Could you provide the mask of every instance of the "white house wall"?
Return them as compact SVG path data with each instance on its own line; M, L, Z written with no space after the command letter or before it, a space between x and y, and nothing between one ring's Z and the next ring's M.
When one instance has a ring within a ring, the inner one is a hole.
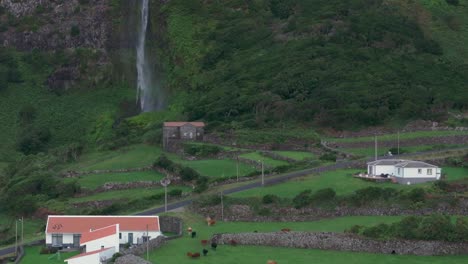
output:
M401 170L404 170L404 178L435 178L439 179L441 170L440 168L401 168ZM427 174L427 170L430 169L432 170L432 174L431 175ZM421 169L421 174L418 173L418 170Z
M139 239L141 240L144 235L145 237L147 233L145 230L144 232L138 231L121 231L122 237L119 241L120 241L120 244L126 244L129 242L128 239L128 235L129 233L133 233L133 244L137 244ZM151 231L149 231L150 240L151 239L153 239L161 235L161 232Z
M68 264L100 264L100 254L92 254L94 255L89 255L81 257L70 259L66 262L68 262Z
M111 259L113 255L117 252L119 252L114 249L115 248L110 249L100 253L99 256L100 254L99 258L100 260L104 260ZM99 263L101 263L100 261Z
M372 166L368 166L368 174L371 175L391 174L390 175L394 174L394 166L392 165L374 165ZM373 173L370 173L370 167L373 167Z
M62 234L62 244L73 244L73 242L74 234ZM50 233L46 233L46 244L52 244L52 234Z
M85 243L81 245L86 245L86 250L87 252L99 250L103 248L115 248L119 253L119 244L118 233L113 235L94 240Z

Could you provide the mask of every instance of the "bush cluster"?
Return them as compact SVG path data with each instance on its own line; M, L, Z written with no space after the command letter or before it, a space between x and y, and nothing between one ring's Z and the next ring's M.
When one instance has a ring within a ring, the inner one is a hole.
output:
M386 239L397 238L415 240L438 240L456 242L468 242L468 221L462 217L458 217L455 222L448 216L436 214L426 217L410 216L403 219L399 222L391 224L381 224L371 227L354 226L346 231L349 232L363 235L369 237L379 239Z
M204 157L213 156L217 154L223 150L218 146L203 144L188 144L188 143L184 145L184 152L189 155L201 157Z

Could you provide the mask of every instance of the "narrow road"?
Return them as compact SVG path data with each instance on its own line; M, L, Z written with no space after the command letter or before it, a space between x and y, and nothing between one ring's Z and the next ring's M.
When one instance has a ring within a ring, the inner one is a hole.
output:
M265 185L274 185L295 178L317 173L321 173L340 169L353 168L356 164L373 160L373 158L369 158L365 161L346 161L320 167L299 171L287 173L273 178L264 178ZM448 151L468 149L468 147L462 147L460 148L429 151L407 154L403 154L399 156L383 157L378 157L379 159L402 158L425 154L429 154L442 153ZM261 187L261 181L255 182L240 186L231 188L223 191L224 194L230 194ZM188 199L186 200L173 203L167 205L168 211L184 207L192 203L194 199ZM164 206L138 213L135 215L153 215L163 213L165 210ZM11 247L0 250L0 257L14 252L14 247Z

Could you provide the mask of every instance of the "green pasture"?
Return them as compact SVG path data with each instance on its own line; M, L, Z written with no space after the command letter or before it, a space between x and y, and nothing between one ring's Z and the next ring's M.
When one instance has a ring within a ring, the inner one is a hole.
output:
M159 182L164 176L160 173L152 170L152 171L129 172L127 173L111 173L95 174L83 175L76 179L70 178L66 178L65 181L70 181L77 180L81 187L87 189L93 190L105 184L110 182L119 183L124 183L142 181L152 181Z
M241 157L259 162L263 161L265 165L271 167L275 167L287 165L289 164L288 162L280 160L276 160L272 158L261 155L259 152L250 152L252 153L241 154L240 157Z
M410 186L391 183L377 183L366 181L352 177L352 174L360 171L363 172L364 168L361 170L356 170L352 169L346 170L340 170L327 172L317 175L311 175L291 180L287 182L279 184L232 194L233 197L260 197L269 194L274 194L283 197L293 198L294 196L307 189L311 190L314 192L320 189L327 188L332 188L336 191L337 195L343 195L350 194L359 189L373 186L380 187L387 187L401 189L406 189L422 187L429 188L433 183L427 183L411 185ZM447 174L447 180L451 181L466 178L468 177L468 169L462 168L449 168L442 168L442 172Z
M275 153L279 155L284 157L293 159L299 161L305 160L306 159L310 159L314 158L314 156L313 154L309 152L295 151L272 151Z
M150 166L163 152L160 148L148 145L139 144L122 148L122 149L111 151L104 151L88 153L82 156L79 161L70 165L65 169L72 170L82 171L101 170L123 169L132 168L136 168Z
M203 248L200 241L211 238L214 233L236 233L257 231L262 232L272 232L287 228L299 231L319 231L342 232L347 228L357 224L368 226L375 225L379 223L390 223L398 221L402 217L345 217L311 222L263 223L235 222L217 222L215 226L208 227L201 217L184 213L184 229L190 226L197 232L197 237L193 239L186 235L181 238L170 241L161 248L150 252L150 260L154 263L174 263L181 264L196 261L206 263L230 263L234 264L243 263L265 263L270 259L282 263L300 264L319 263L373 263L413 263L417 264L428 263L463 263L468 257L462 256L435 257L398 256L388 255L344 252L298 249L249 246L241 246L219 245L216 251L211 250L208 245L209 252L207 257L202 257L198 260L193 260L185 256L187 252L201 252Z
M212 178L220 178L235 177L237 174L237 161L228 159L224 159L222 160L201 160L189 161L183 160L179 161L184 165L192 168L198 172L202 175ZM239 177L245 176L255 171L255 167L239 162Z
M41 249L41 246L36 246L32 247L26 247L25 250L25 255L23 259L21 260L21 264L48 264L59 263L63 264L65 259L72 257L79 254L79 252L78 251L65 253L60 253L60 255L61 259L56 259L58 258L52 257L56 254L39 254Z
M428 137L441 137L445 136L464 135L468 135L468 131L418 131L414 132L404 132L399 134L400 140L405 140L421 138ZM370 142L375 140L374 136L367 136L365 137L359 137L329 138L324 139L329 142ZM388 141L395 140L396 143L398 139L398 133L391 133L393 134L378 135L377 138L378 141Z
M447 149L460 147L464 146L468 146L466 145L441 145L437 144L439 145L430 145L408 146L410 147L401 146L401 149L405 152L401 154L411 153L414 153L428 151L442 150ZM373 156L375 155L375 151L374 147L369 147L367 148L348 148L338 149L345 152L350 153L357 155L364 156ZM383 156L388 154L389 148L387 148L379 147L377 152L379 156Z

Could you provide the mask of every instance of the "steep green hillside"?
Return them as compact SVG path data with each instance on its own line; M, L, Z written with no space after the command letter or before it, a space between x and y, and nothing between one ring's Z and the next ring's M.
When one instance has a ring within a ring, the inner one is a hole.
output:
M467 27L463 13L467 12L468 1L460 1L457 7L453 1L437 0L289 0L285 1L269 0L243 1L192 1L174 0L167 3L156 17L166 16L166 58L168 63L167 76L174 94L183 98L185 94L190 94L185 109L191 119L203 119L213 122L231 123L235 126L252 127L294 121L344 128L382 124L387 121L426 118L441 119L447 109L466 110L468 99L467 86L465 40Z

